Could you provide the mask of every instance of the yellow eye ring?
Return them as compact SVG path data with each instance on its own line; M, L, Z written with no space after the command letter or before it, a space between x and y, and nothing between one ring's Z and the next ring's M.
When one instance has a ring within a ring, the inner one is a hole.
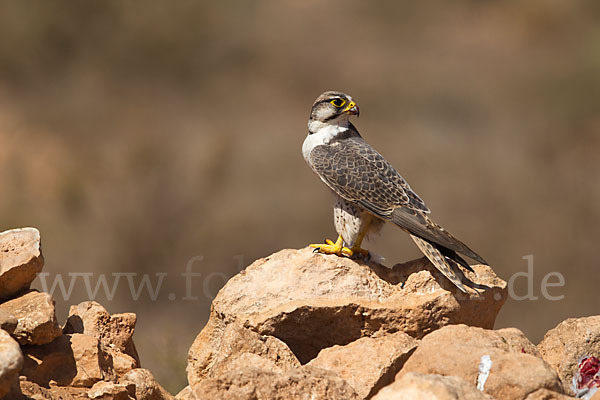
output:
M336 107L339 108L343 107L346 103L346 100L340 98L336 98L332 100L331 101L330 103Z

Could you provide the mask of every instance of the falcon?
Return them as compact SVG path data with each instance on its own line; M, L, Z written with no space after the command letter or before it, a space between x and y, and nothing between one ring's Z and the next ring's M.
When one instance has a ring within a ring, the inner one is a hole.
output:
M334 91L327 91L319 96L313 104L308 123L308 134L302 145L303 157L313 170L335 194L334 211L334 225L339 236L335 242L326 239L324 244L311 244L315 252L350 257L356 256L369 257L369 252L360 246L367 235L378 232L385 222L391 222L408 233L419 248L438 270L464 293L468 293L460 278L464 276L459 266L474 271L459 254L466 256L482 264L488 264L485 260L463 243L429 218L430 211L423 201L389 162L365 141L348 118L354 115L359 116L359 107L350 95Z

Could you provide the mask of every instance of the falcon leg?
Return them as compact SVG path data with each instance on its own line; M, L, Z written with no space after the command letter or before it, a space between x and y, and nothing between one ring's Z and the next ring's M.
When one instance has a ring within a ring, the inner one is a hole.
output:
M357 241L356 239L355 243L350 249L353 253L354 254L359 254L365 258L369 258L369 251L360 247L362 243L362 242L365 237L370 225L371 225L371 220L368 220L365 224L358 236Z
M340 235L335 243L328 239L324 240L327 242L324 244L310 244L309 246L316 249L314 250L325 254L334 254L340 256L345 256L350 257L353 255L353 251L347 247L343 246L343 239L341 235Z

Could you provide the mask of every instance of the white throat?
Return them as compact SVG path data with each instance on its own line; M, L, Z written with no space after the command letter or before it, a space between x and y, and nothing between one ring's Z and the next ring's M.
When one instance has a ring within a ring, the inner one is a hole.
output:
M306 161L309 162L309 156L314 147L321 145L328 144L341 133L348 130L349 122L346 117L345 121L336 121L332 124L313 120L309 121L308 127L309 129L309 133L303 143L302 150L303 156Z

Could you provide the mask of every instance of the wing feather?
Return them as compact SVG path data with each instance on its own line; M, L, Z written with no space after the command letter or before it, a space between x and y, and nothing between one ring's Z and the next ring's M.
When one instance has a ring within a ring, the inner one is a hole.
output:
M350 137L325 145L315 146L309 155L311 167L332 190L346 200L357 203L371 213L381 218L392 222L412 234L474 259L481 263L487 264L484 259L428 218L429 210L423 201L410 187L401 175L382 156L360 137Z

